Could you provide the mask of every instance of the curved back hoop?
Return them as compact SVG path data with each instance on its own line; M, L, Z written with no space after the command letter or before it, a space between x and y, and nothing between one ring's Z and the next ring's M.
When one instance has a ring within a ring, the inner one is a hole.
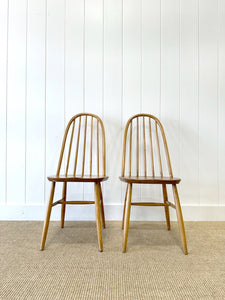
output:
M63 175L84 176L101 175L105 176L105 132L102 120L96 115L88 113L81 113L72 117L68 123L67 127L66 127L62 143L60 155L57 169L56 176L58 176L64 167Z
M127 121L124 133L123 145L122 168L122 177L124 177L126 172L130 176L137 176L135 177L144 176L150 176L154 177L157 176L164 177L164 169L163 158L165 158L166 163L169 176L173 178L171 163L166 139L164 130L162 125L160 121L154 116L149 114L145 114L137 114L133 116ZM127 150L129 155L126 156ZM164 157L161 156L164 152ZM136 163L134 162L136 159Z

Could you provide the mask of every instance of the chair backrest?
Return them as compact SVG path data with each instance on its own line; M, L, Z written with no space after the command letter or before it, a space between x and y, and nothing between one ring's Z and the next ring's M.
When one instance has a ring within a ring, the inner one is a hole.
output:
M135 177L144 176L151 176L155 177L158 176L162 177L166 175L166 176L173 177L172 169L165 135L163 127L161 123L155 116L148 114L138 114L131 117L127 122L124 133L123 147L122 168L122 176L137 176ZM128 152L128 155L125 154Z
M96 115L88 113L81 113L72 117L68 123L64 134L56 175L60 175L87 176L105 176L105 132L102 120Z

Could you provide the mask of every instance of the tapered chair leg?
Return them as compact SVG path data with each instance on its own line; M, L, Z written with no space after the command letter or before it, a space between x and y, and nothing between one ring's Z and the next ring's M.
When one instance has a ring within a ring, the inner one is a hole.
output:
M105 225L105 217L104 208L103 199L101 185L99 182L100 196L100 200L101 210L102 224L103 228L107 227Z
M124 202L123 214L122 223L122 231L124 228L124 221L126 206L127 200L128 188L128 184L127 184L125 197Z
M55 182L52 183L52 184L49 200L47 209L46 216L44 224L42 236L41 247L41 248L39 249L44 250L46 240L49 224L51 214L52 204L54 196L55 186Z
M165 213L167 225L167 229L170 230L170 220L169 207L167 204L165 207ZM167 189L165 184L162 185L163 195L164 203L166 204L168 201Z
M125 216L124 221L124 225L123 240L123 251L125 254L127 247L127 242L129 226L130 216L131 203L132 191L132 184L128 184L128 192L126 203Z
M180 204L179 197L176 185L172 185L174 197L176 209L176 211L178 222L179 229L182 245L182 247L184 254L188 254L186 239L184 224L183 219L181 208Z
M95 188L95 205L96 219L96 223L97 231L98 241L99 251L102 252L103 250L102 234L101 221L101 216L100 199L100 190L99 183L96 183L94 184Z
M61 228L65 228L64 227L65 213L66 205L67 204L62 204L61 207ZM67 183L65 182L64 181L63 186L62 197L63 201L66 201L67 187Z

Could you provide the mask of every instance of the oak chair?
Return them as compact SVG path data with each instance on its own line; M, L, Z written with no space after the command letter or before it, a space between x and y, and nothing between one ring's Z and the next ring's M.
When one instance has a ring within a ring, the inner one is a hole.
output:
M41 245L41 250L44 250L49 224L52 207L61 204L61 228L65 227L64 226L66 204L74 205L95 204L96 223L98 240L99 251L103 251L102 233L101 224L101 218L103 228L105 228L105 219L101 183L109 178L105 174L105 133L102 120L96 115L88 113L81 113L72 117L68 123L64 135L61 148L56 175L48 177L48 180L52 182L48 205L43 229ZM83 200L79 201L71 200L67 200L67 183L73 182L94 183L95 199L94 201L87 201ZM62 194L62 199L53 202L55 187L57 182L63 183Z
M124 229L123 236L123 252L126 252L130 215L131 205L148 206L164 206L167 225L167 229L170 230L170 222L169 207L176 209L177 216L183 252L188 254L185 232L181 208L178 194L177 185L181 179L173 177L172 169L165 135L163 127L160 121L152 115L148 114L138 114L131 117L127 122L124 133L122 164L122 174L119 179L127 184L123 214L122 229ZM163 202L132 202L132 190L133 184L158 184L162 185ZM167 187L168 184L173 186L172 187L174 198L174 204L168 200Z

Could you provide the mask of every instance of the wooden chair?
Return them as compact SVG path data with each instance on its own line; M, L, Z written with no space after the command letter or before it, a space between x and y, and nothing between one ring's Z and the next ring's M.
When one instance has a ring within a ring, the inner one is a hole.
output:
M52 182L51 190L43 230L41 246L41 250L44 250L49 224L52 207L59 204L61 205L61 227L64 227L65 210L67 204L79 205L86 204L95 204L96 221L98 241L99 251L103 251L102 235L101 222L100 217L101 215L103 228L105 228L105 222L103 200L101 186L101 182L107 180L108 178L105 174L105 133L103 124L100 118L94 114L84 113L80 113L71 118L66 128L61 148L56 175L48 177L48 180ZM95 201L67 201L67 183L75 182L94 183L95 197ZM55 187L57 182L63 182L62 195L62 199L53 202Z
M122 175L119 179L127 184L126 194L125 199L122 226L124 230L123 237L123 252L126 252L131 205L150 206L163 206L165 210L166 221L168 230L170 230L170 224L169 207L176 209L180 235L182 243L183 252L188 255L185 232L181 208L178 194L177 185L181 179L173 177L172 169L164 130L159 120L154 116L147 114L138 114L131 117L127 122L124 133L122 165ZM158 203L154 202L131 202L132 194L132 188L133 184L161 184L162 188L163 202ZM172 185L175 204L169 201L168 202L167 187L168 184ZM166 167L168 175L164 176L165 170ZM125 155L127 151L130 155Z

